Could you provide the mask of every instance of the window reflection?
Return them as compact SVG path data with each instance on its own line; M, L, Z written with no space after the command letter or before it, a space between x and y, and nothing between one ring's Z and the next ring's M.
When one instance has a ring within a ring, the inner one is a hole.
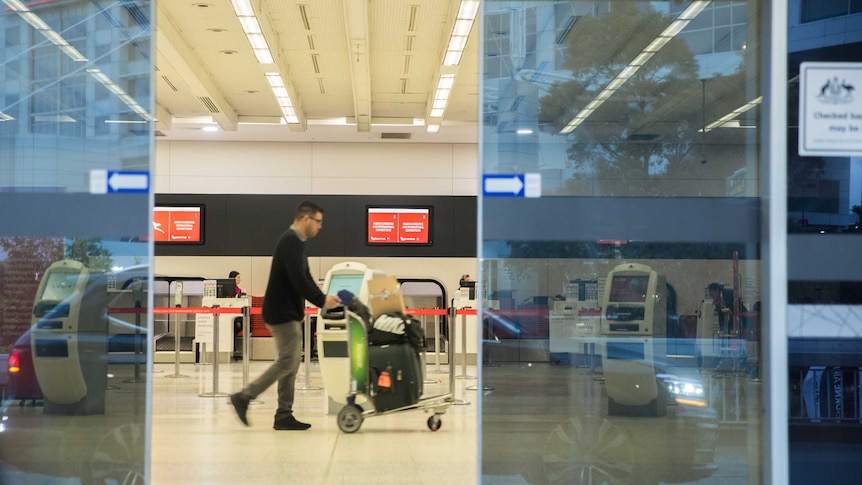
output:
M134 169L149 171L151 107L150 90L151 62L150 2L94 2L79 0L23 2L6 0L0 13L0 67L3 85L0 108L0 242L0 364L9 376L0 406L0 483L144 483L146 458L147 358L150 336L146 304L149 275L149 243L136 237L149 233L148 194L91 194L91 174ZM116 53L126 50L137 62L125 62Z
M484 3L485 41L482 173L540 174L541 198L483 197L483 233L481 279L484 331L482 382L494 389L482 397L482 476L489 481L516 476L528 483L694 483L721 478L722 483L756 483L760 474L760 326L760 271L758 194L760 105L758 51L746 46L759 38L758 2L488 2ZM724 305L707 292L710 283L720 283L728 294Z

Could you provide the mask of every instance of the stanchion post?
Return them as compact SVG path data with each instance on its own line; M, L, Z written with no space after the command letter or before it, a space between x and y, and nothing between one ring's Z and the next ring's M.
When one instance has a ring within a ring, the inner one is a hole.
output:
M467 323L467 317L466 313L461 315L462 327L462 339L461 345L462 367L462 374L455 377L457 378L472 379L476 376L471 376L467 374L467 329L466 331Z
M447 372L441 371L441 364L440 360L441 350L441 342L439 328L439 324L438 315L434 315L434 328L433 332L434 336L434 343L435 351L434 349L435 359L435 370L432 372L435 374L441 374Z
M323 388L316 386L312 386L310 381L311 353L311 325L310 321L311 319L310 315L305 314L304 319L304 342L305 370L304 374L305 380L304 384L295 388L299 390L320 390Z
M143 340L141 336L140 325L142 302L140 300L136 299L134 306L137 311L135 313L134 356L135 360L134 369L134 377L123 382L130 383L138 383L145 382L145 379L141 379L141 358L144 354L143 344Z
M190 376L186 375L180 374L180 335L179 331L180 323L180 317L181 313L177 312L175 315L174 338L175 356L175 373L170 375L164 376L170 378L184 378ZM181 304L177 304L175 308L181 308Z
M455 361L453 351L456 347L456 341L454 333L454 324L456 313L456 311L453 304L449 310L450 317L448 320L448 333L450 337L449 342L448 354L449 358L449 384L450 392L453 398L452 405L467 405L471 403L465 400L455 399Z
M219 374L219 314L215 313L213 321L213 391L208 393L202 393L198 395L201 397L213 397L228 396L230 393L219 392L218 388Z
M242 382L243 388L247 387L249 383L250 346L251 341L250 336L250 308L246 306L242 308L242 331L243 335L242 340L242 355L243 359Z
M423 374L422 378L425 384L432 384L437 382L427 378L427 343L425 347L420 355L421 361L421 366ZM426 327L426 315L422 313L421 318L421 323L423 331L423 335ZM436 317L435 319L435 326L436 324Z

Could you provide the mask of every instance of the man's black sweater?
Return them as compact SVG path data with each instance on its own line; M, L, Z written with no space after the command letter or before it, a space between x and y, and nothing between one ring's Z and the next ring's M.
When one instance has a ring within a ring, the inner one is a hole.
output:
M291 321L300 321L304 319L305 300L309 301L316 306L321 307L325 304L325 296L318 287L311 275L309 270L305 247L305 241L292 227L281 235L274 249L271 268L262 308L263 320L269 325L279 324Z

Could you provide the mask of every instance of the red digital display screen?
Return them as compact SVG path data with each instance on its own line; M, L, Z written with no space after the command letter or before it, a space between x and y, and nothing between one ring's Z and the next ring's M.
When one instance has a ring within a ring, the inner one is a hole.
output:
M432 245L432 233L431 229L432 207L367 207L367 233L366 244L371 245Z
M154 243L181 244L204 244L204 208L201 204L192 206L160 206L154 207L153 216L153 227L152 234Z

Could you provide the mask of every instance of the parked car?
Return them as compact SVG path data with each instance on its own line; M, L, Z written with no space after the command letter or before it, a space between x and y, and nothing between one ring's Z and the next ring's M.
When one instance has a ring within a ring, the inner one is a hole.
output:
M42 391L38 383L34 368L31 348L30 333L28 330L17 339L7 360L8 384L6 391L7 398L14 400L19 400L19 405L24 406L29 400L31 405L36 405L43 397Z

